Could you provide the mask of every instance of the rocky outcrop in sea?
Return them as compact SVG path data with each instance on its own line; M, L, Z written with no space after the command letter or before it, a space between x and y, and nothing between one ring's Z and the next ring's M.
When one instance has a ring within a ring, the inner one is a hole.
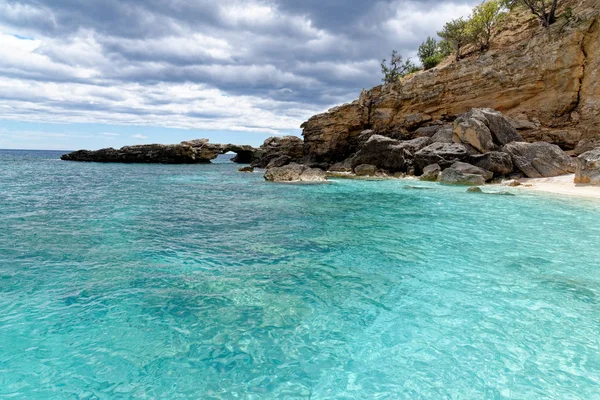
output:
M97 150L80 150L60 156L62 160L70 161L124 163L149 163L172 164L191 164L208 163L219 155L229 152L233 152L237 154L231 161L246 164L251 163L256 157L257 149L247 145L223 144L211 144L208 139L198 139L170 145L155 144L128 146L117 149L109 148Z

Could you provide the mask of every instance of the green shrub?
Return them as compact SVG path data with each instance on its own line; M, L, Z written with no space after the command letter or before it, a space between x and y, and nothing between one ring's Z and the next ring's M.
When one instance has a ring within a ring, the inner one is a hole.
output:
M462 47L470 42L471 38L468 26L468 21L461 17L450 21L445 24L442 31L438 32L438 35L449 43L452 47L456 54L456 61L460 60Z
M478 45L481 51L488 50L493 30L501 20L505 14L503 11L504 8L501 0L489 0L482 3L474 8L472 17L467 22L467 29L469 37L472 43Z

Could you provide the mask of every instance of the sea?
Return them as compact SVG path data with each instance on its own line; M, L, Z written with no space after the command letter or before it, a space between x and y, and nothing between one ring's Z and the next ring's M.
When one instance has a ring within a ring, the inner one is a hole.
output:
M326 184L277 184L265 182L260 172L242 173L227 158L208 165L158 165L61 162L60 151L0 151L0 399L587 399L600 399L600 204L597 200L537 193L517 188L483 188L492 194L466 193L466 188L409 180L334 180Z

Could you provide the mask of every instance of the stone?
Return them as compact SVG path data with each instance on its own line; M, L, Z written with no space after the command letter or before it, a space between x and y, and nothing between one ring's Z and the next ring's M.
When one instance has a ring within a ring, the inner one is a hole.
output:
M515 166L529 178L552 177L571 173L575 172L575 163L559 146L543 142L530 143L522 142L512 142L503 147L503 151L510 155Z
M503 183L502 184L502 185L512 187L516 187L521 186L521 184L518 180L512 179L501 182Z
M574 150L574 154L577 156L600 147L600 138L596 138L598 139L584 139L580 140Z
M420 137L428 137L430 138L434 136L442 127L439 125L434 125L432 126L422 127L418 128L415 132L415 136Z
M518 133L508 119L499 112L495 110L487 108L475 108L457 118L454 123L454 133L453 140L458 143L463 143L471 146L481 153L492 151L499 147L514 141L522 141L523 139Z
M421 137L410 140L401 141L398 146L405 149L413 154L427 146L432 143L431 139L427 137Z
M267 168L281 167L291 163L292 159L290 156L283 154L285 155L280 155L275 157L270 160L266 167Z
M335 163L329 167L329 171L334 172L352 172L352 168L351 159L347 159L343 161Z
M454 162L467 160L470 156L469 151L466 146L458 143L434 143L415 153L413 162L417 173L423 170L427 166L433 164L438 164L443 169L451 166Z
M444 127L440 129L431 137L431 142L436 143L454 143L453 137L454 135L453 128L449 127Z
M469 163L476 166L493 173L497 176L502 176L510 174L514 168L511 156L506 153L493 151L485 154L470 156Z
M377 171L377 167L373 165L366 164L362 164L357 166L354 168L354 173L358 176L375 176Z
M256 151L255 160L250 164L255 167L266 168L273 159L283 156L289 157L289 162L300 162L304 156L304 142L299 137L293 136L285 136L281 137L273 137L267 138L264 142Z
M250 166L246 166L246 167L239 168L238 171L241 172L251 173L254 172L254 168Z
M467 185L476 186L485 185L485 180L482 175L464 173L459 170L450 167L444 170L440 175L440 182L447 184Z
M467 192L472 193L483 193L482 189L481 188L477 186L474 186L467 189Z
M493 141L492 135L488 127L481 120L474 118L466 118L462 116L455 121L455 126L453 132L453 141L456 143L463 143L471 146L481 153L483 153L494 150L496 146Z
M327 179L325 172L322 170L314 168L309 168L301 164L292 163L285 166L271 168L266 170L264 177L265 180L273 182L325 182Z
M413 156L400 141L379 135L372 135L351 159L351 164L353 169L362 164L370 164L378 168L387 170L391 172L406 171L407 167L407 160ZM420 138L427 140L429 138Z
M483 177L485 181L490 181L493 177L493 173L489 171L484 169L467 163L461 162L455 162L450 168L457 170L464 174L470 174L479 175Z
M441 167L437 164L427 165L423 170L423 174L420 176L420 180L425 181L437 181L441 172Z
M575 183L584 184L600 185L600 147L582 154L577 157L577 162L575 177Z

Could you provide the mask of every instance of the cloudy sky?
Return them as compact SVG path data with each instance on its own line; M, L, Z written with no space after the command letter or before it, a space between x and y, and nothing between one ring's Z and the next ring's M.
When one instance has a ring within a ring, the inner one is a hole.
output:
M379 63L393 48L414 59L419 44L429 35L433 35L449 19L468 14L476 1L404 0L67 0L0 0L0 148L63 149L114 147L135 143L173 143L192 138L207 137L213 141L259 144L269 135L300 134L299 125L310 116L337 104L355 99L363 89L380 83Z

